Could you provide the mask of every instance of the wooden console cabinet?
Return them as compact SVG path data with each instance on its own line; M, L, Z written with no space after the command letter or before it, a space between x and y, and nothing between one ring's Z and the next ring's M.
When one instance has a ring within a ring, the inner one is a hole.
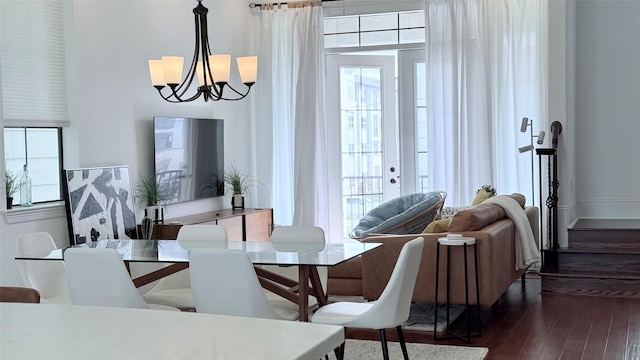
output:
M269 241L273 226L273 209L269 208L249 208L245 209L226 209L165 220L164 224L155 224L153 230L152 239L176 239L178 231L182 225L197 224L215 224L224 226L227 231L229 241Z

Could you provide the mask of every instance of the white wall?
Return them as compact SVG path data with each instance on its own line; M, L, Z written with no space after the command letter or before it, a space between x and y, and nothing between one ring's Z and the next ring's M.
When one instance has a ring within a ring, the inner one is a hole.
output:
M186 65L191 61L194 43L193 9L197 2L184 0L162 1L143 1L76 0L70 6L69 13L74 19L69 31L70 35L69 53L71 128L65 130L65 163L67 167L86 167L118 165L129 165L133 181L153 171L153 152L152 119L154 115L218 118L225 119L225 157L240 168L251 170L254 149L251 142L250 111L250 98L236 102L205 102L201 100L184 104L170 104L162 100L150 83L147 60L167 55L184 55ZM230 53L233 57L250 55L248 23L254 20L246 1L204 1L209 10L208 21L212 53ZM48 231L55 237L59 247L68 245L67 224L63 209L59 207L34 218L15 216L3 217L0 232L0 285L19 285L20 280L13 256L15 235L32 231ZM228 199L219 198L172 205L168 207L168 217L175 217L229 206ZM236 70L232 67L231 83L240 84Z
M576 153L576 187L579 216L583 218L615 218L640 219L640 40L640 1L612 1L576 1L576 55L575 68L576 84L575 113Z

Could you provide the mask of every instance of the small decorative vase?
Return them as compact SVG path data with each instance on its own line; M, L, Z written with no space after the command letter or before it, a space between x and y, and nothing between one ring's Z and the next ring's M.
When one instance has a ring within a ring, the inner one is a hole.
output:
M233 194L231 201L232 207L232 209L244 209L244 199L243 194L239 193L241 194Z
M154 222L151 218L147 216L147 211L145 208L145 215L142 220L141 223L141 234L143 239L151 239L152 234L153 232Z
M145 213L148 211L150 215L149 216L153 221L156 224L160 223L164 223L164 207L160 205L156 205L154 206L149 206L145 209Z

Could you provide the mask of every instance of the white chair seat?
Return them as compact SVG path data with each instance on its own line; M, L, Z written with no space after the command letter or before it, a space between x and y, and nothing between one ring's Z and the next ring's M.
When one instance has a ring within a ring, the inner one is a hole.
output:
M148 303L171 306L183 309L194 308L193 296L191 288L176 288L174 289L169 289L157 291L143 295L143 299Z
M313 322L332 325L337 325L368 328L368 324L358 324L357 320L359 316L373 308L374 302L365 303L347 302L338 302L325 305L320 309L323 311L316 312L313 316Z

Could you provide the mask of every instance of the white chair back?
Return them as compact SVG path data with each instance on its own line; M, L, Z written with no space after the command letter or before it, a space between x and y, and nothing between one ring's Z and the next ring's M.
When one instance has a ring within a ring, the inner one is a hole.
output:
M195 224L193 225L183 225L180 229L177 235L177 239L183 249L188 250L199 247L210 248L226 248L228 237L226 228L220 225Z
M206 313L274 319L281 319L268 300L263 291L251 261L246 253L240 250L218 249L205 249L199 248L189 251L189 258L191 273L191 285L196 311Z
M271 237L271 242L298 242L325 243L325 235L322 228L313 226L276 226L273 231Z
M64 256L66 267L66 276L72 301L77 305L105 306L116 307L150 309L135 287L125 266L121 256L115 249L108 249L70 248L65 251Z
M68 290L65 275L65 266L63 261L44 261L16 260L22 280L25 286L36 289L40 292L42 302L48 302L47 298L60 297L68 294ZM50 234L46 232L35 232L17 236L16 241L16 256L37 256L46 255L58 248Z
M411 302L423 251L424 241L423 237L419 237L406 243L402 248L391 276L387 285L378 299L369 311L361 317L356 320L360 323L365 323L370 322L377 325L374 327L379 329L388 328L393 328L406 321L410 314Z

